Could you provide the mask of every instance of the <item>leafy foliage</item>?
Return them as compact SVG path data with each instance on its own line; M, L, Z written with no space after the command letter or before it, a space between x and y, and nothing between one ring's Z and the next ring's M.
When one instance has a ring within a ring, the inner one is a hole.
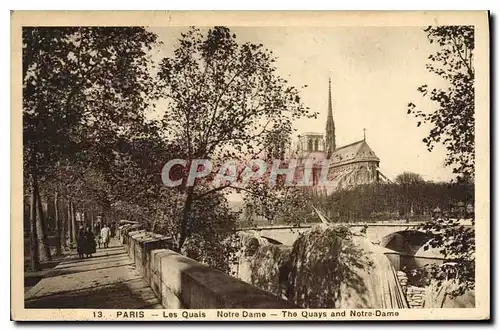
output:
M164 59L159 72L160 82L163 86L160 96L168 100L169 106L163 120L164 128L173 141L177 141L190 157L224 160L230 158L244 159L249 156L259 154L263 148L270 144L272 138L286 138L291 132L292 119L307 115L309 111L301 104L298 92L295 88L288 86L286 81L277 75L274 65L276 58L264 46L248 43L238 44L235 35L226 27L214 27L204 35L200 29L194 28L183 34L173 57Z
M407 184L374 184L360 185L351 189L335 191L329 196L312 195L312 192L292 187L288 188L288 195L279 196L276 192L262 192L262 201L260 196L248 196L245 213L241 225L251 226L253 222L259 224L269 224L272 220L273 224L294 224L319 222L318 216L313 213L311 206L313 200L315 206L325 213L332 221L341 223L360 222L373 222L400 219L417 220L428 220L437 208L442 211L443 215L452 216L473 217L473 212L467 210L466 205L474 205L474 185L466 182L442 183L417 181ZM459 203L464 203L463 212L459 212ZM268 195L274 199L269 200Z
M194 28L182 35L172 57L164 59L156 69L151 50L159 46L156 35L141 27L37 27L23 29L23 130L26 198L29 192L41 193L43 200L58 196L64 208L69 209L64 224L70 238L75 212L103 216L106 222L125 218L142 222L155 231L174 236L177 240L176 249L180 251L186 239L190 239L189 254L197 256L199 260L226 272L238 245L234 232L237 215L230 211L226 198L220 191L227 186L215 188L205 181L197 181L195 187L165 188L161 181L161 170L167 160L178 158L191 160L204 157L223 162L225 158L237 157L244 161L249 157L274 146L283 146L291 133L291 119L311 115L301 102L298 91L276 74L275 58L263 45L239 44L234 34L224 27L216 27L204 32ZM168 104L154 120L148 115L159 97ZM66 209L58 215L66 215Z
M163 59L160 67L158 97L165 100L167 105L161 123L161 129L169 140L181 148L183 159L188 159L188 167L192 160L209 158L218 166L229 159L237 159L245 164L273 146L282 146L290 137L292 130L292 120L304 116L312 116L307 108L302 105L298 90L288 85L284 79L278 76L274 65L276 58L262 45L248 43L240 44L233 33L227 27L216 27L204 33L201 29L193 28L182 34L173 56ZM185 195L184 204L177 237L177 249L180 250L188 237L194 233L196 219L194 207L196 201L233 186L227 183L216 187L205 181L195 181L194 186L189 186L182 189Z
M424 245L424 250L432 249L436 249L451 262L441 265L430 265L426 267L427 274L430 279L435 279L440 285L444 280L455 279L457 284L449 295L454 296L462 295L467 291L474 290L475 286L475 233L474 228L465 226L456 219L446 218L436 218L423 224L419 229L432 236L429 242ZM474 226L474 221L471 225Z
M240 248L240 241L235 232L237 223L236 222L238 215L230 210L226 199L221 193L215 193L194 202L191 210L188 230L191 235L183 246L182 253L189 257L230 274L230 266L233 265L236 255Z
M68 205L76 203L80 206L74 210L81 212L99 201L103 210L110 206L110 183L105 180L114 161L113 149L121 138L140 134L144 126L144 111L149 105L147 96L151 90L149 75L150 57L146 52L156 45L156 36L139 27L127 28L71 27L24 27L23 32L23 155L25 174L25 187L37 196L40 192L47 198L52 195L48 190L53 190L66 200ZM45 219L40 212L41 217L32 217L32 222L41 223ZM47 224L40 224L44 238ZM31 226L32 237L37 235ZM32 255L36 265L37 256Z
M267 177L263 176L260 180L252 181L249 185L251 188L251 194L244 194L244 217L242 223L246 226L253 226L261 223L268 224L280 224L299 225L305 223L312 223L318 220L312 208L312 203L314 196L312 191L293 186L286 186L283 181L279 181L273 188L269 186Z
M417 127L424 123L432 124L432 129L423 141L431 152L436 143L441 143L447 148L447 154L445 164L453 167L454 172L458 175L458 183L469 183L474 181L475 139L475 128L474 114L475 110L474 95L474 26L432 26L425 29L430 44L437 44L438 51L428 56L431 62L426 66L429 71L441 77L449 86L445 89L433 88L423 85L418 88L423 96L427 96L438 105L437 109L430 113L417 109L415 104L409 102L408 109L408 114L412 114L418 119ZM457 220L446 216L434 218L423 225L422 229L434 237L426 248L438 248L442 254L454 261L451 273L459 286L454 286L451 295L459 295L468 290L473 290L475 286L475 234L474 227L466 228L459 224ZM450 264L431 267L428 274L439 282L446 280L450 277Z
M395 181L397 183L401 185L412 185L421 183L425 182L421 175L414 173L408 172L404 172L396 176Z
M440 48L436 53L429 55L430 63L426 66L429 71L439 76L447 82L448 88L432 88L425 84L419 87L418 91L438 105L437 109L430 113L425 112L412 103L408 103L408 114L412 114L418 119L417 126L427 122L433 126L428 135L423 140L430 152L436 143L441 143L447 148L446 165L454 166L454 172L461 176L474 179L474 158L475 154L474 143L475 132L474 107L474 28L470 26L438 26L425 29L429 42L436 45Z

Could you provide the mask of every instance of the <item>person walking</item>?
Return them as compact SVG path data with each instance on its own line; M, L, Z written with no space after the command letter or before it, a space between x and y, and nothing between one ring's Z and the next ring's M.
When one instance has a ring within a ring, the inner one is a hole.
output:
M102 244L102 240L100 232L100 230L97 234L97 240L98 248L100 249Z
M108 248L110 239L110 228L106 225L108 224L104 224L104 225L101 230L101 238L103 242L104 248Z
M115 237L116 231L116 227L115 222L112 222L110 227L111 237Z
M85 231L82 225L79 229L77 237L77 251L79 258L84 258L84 254L86 250L86 240Z
M85 233L86 245L86 249L85 254L86 252L87 257L92 257L92 254L96 252L96 243L94 234L91 230L90 227L87 227Z

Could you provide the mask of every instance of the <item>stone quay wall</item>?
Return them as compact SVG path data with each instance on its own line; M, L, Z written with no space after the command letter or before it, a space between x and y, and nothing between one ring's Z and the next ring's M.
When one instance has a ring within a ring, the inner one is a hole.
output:
M289 309L298 308L294 304L233 277L172 251L171 238L143 230L139 225L126 225L119 228L119 237L138 270L151 287L163 306L168 309L228 309L232 308L261 309Z
M413 286L408 284L408 279L406 274L402 271L398 271L397 274L398 282L400 283L402 290L405 295L409 308L423 308L425 302L425 298L426 290L425 288Z
M426 289L424 288L413 286L409 286L407 290L407 294L406 295L408 303L411 309L412 308L423 308L425 301L425 295Z

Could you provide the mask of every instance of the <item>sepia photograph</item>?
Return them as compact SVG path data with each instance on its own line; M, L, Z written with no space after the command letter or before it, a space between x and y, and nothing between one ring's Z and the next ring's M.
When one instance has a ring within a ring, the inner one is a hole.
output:
M19 69L13 82L19 94L13 93L13 133L19 144L11 150L19 175L13 177L12 188L17 212L12 213L12 263L20 273L12 273L12 287L19 285L11 300L19 300L19 317L53 311L46 319L187 320L268 320L413 319L489 319L489 30L487 12L324 13L317 16L304 13L245 14L231 13L162 13L134 23L130 18L106 24L102 12L41 14L14 12L12 57ZM62 318L63 311L89 310Z

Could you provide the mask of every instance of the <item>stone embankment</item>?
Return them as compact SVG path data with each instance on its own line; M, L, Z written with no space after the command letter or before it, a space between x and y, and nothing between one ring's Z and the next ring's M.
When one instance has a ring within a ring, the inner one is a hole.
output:
M171 250L170 238L142 230L137 230L138 226L128 226L120 228L120 237L129 255L134 262L137 270L141 273L144 279L151 287L163 306L168 309L184 309L251 308L287 309L298 308L294 304L233 277L188 258Z

